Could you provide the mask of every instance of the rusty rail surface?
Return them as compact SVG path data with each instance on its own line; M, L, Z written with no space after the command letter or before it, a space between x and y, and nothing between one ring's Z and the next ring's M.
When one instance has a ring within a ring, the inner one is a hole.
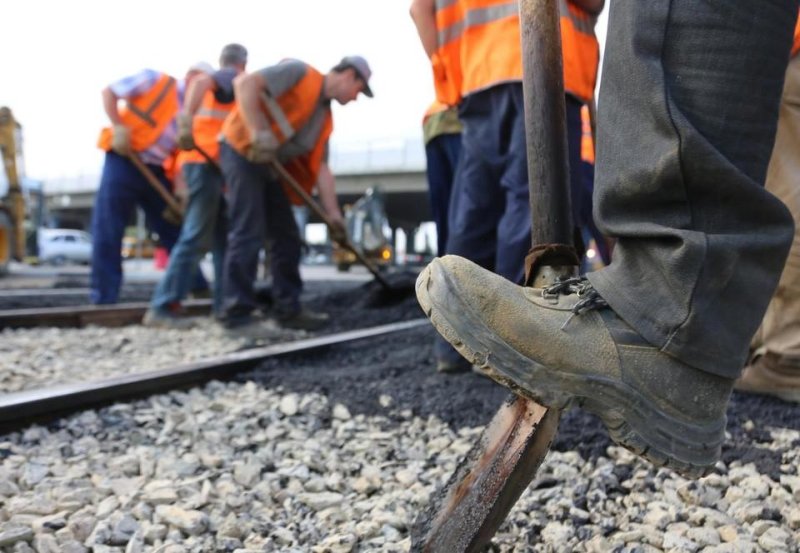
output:
M422 318L294 341L245 350L169 368L119 376L88 382L79 382L0 395L0 432L12 431L35 421L51 420L71 412L90 407L185 387L217 378L228 378L239 372L249 369L267 359L300 352L308 352L322 348L429 325L428 319Z
M108 305L76 306L0 310L0 329L7 328L28 328L46 326L80 328L89 325L116 327L140 323L144 314L149 307L149 303L139 302ZM204 315L209 313L211 309L211 301L204 299L198 300L187 300L182 303L187 315Z

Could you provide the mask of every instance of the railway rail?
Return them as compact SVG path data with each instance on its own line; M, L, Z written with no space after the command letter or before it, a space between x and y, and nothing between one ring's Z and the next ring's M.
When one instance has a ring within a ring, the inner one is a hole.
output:
M11 328L28 328L44 326L55 327L67 327L80 328L91 324L100 326L117 327L132 324L138 324L149 306L147 302L138 302L109 305L100 305L32 308L0 310L0 329ZM182 303L187 315L204 315L209 313L211 308L211 301L206 299L188 300Z
M426 318L405 321L304 339L240 351L171 368L120 376L89 382L81 382L0 395L0 433L17 429L33 422L50 420L81 409L168 390L182 388L216 378L228 378L238 372L249 369L267 359L300 352L306 352L420 327L429 324Z

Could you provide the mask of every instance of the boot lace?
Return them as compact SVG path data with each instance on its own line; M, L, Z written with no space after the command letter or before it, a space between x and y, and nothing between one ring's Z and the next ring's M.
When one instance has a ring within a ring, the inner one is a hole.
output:
M592 285L584 275L579 277L561 278L551 286L545 287L542 291L542 297L546 299L554 299L561 295L576 294L579 299L572 309L572 313L560 328L564 330L576 315L579 315L591 310L609 307L606 301Z

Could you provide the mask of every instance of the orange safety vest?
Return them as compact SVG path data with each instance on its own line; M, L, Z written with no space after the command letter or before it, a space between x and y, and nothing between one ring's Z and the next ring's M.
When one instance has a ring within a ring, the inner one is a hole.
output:
M271 130L281 145L287 144L303 127L315 112L323 92L324 76L315 69L307 65L306 74L291 88L276 99L264 93L260 107L270 124ZM333 130L333 118L329 109L312 147L304 147L302 152L295 155L285 164L287 169L309 195L315 187L328 140ZM222 133L226 142L241 155L246 156L252 142L251 135L237 104L223 123ZM296 205L302 204L302 199L285 186L289 199Z
M215 161L219 162L219 135L225 120L234 108L235 102L225 103L219 102L216 98L214 88L205 91L201 104L192 121L192 132L195 144L210 156ZM207 163L207 160L197 149L186 151L180 151L178 164L181 166L185 163Z
M583 105L580 112L581 116L582 129L581 146L581 157L582 161L592 164L595 164L595 154L594 141L592 133L591 120L589 106L587 105Z
M175 78L162 74L154 85L147 92L127 100L126 105L120 111L121 122L131 130L131 148L137 152L145 150L156 142L167 126L175 117L179 108L179 101ZM106 151L111 151L113 129L108 127L101 130L98 142L98 147Z
M794 39L791 54L793 56L800 52L800 17L796 24L794 35Z
M460 60L461 54L461 32L463 24L463 6L459 0L436 0L437 49L431 57L434 85L437 101L447 105L456 105L461 99L461 89L463 79Z
M559 0L559 5L565 92L569 93L585 103L590 102L594 96L599 62L599 45L594 32L596 18L570 2L566 0Z
M459 25L451 26L451 34L455 36L460 31L461 53L460 58L462 74L461 92L463 96L486 89L497 84L522 80L522 64L518 4L516 0L460 0L463 7L463 17Z

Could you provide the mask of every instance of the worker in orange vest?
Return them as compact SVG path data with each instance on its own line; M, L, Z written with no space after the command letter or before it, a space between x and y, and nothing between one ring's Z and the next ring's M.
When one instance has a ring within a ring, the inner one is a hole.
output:
M322 204L336 230L334 240L341 241L346 234L342 215L335 192L335 179L328 165L328 141L333 129L331 100L343 105L355 100L360 93L372 98L369 82L371 71L365 59L359 56L347 56L325 75L302 61L290 59L239 78L235 81L236 106L223 125L220 157L228 192L230 227L224 267L224 325L231 329L257 322L254 312L256 305L254 290L259 251L267 234L271 239L271 264L274 313L278 323L287 328L316 329L328 322L327 314L313 312L300 305L302 282L300 275L301 237L291 209L291 203L300 204L301 200L292 193L287 193L269 165L272 161L282 163L308 193L317 187Z
M775 143L766 178L766 189L783 201L789 209L795 222L795 233L790 252L777 288L751 344L751 354L742 375L735 384L735 388L741 391L775 396L786 401L800 403L800 181L800 79L800 17L796 25L791 59L786 72Z
M121 244L124 231L136 204L143 209L149 228L158 234L160 243L170 251L179 236L179 226L163 218L167 205L129 158L131 154L136 154L167 190L172 186L165 173L164 162L175 153L177 135L176 118L186 85L199 75L212 69L207 63L199 63L189 68L184 81L179 81L164 73L148 69L122 79L106 87L102 93L104 109L112 125L101 131L98 146L106 152L100 185L96 194L91 224L93 243L90 300L96 304L116 303L122 281ZM201 272L193 271L198 287L207 287ZM125 106L118 108L119 100L125 100Z
M220 69L211 74L203 74L194 79L187 89L185 101L177 119L179 152L177 162L187 187L186 203L180 235L171 253L168 267L156 288L150 306L143 319L145 326L184 327L189 326L189 320L178 316L181 302L187 295L192 284L192 273L205 252L210 249L213 255L214 277L213 312L221 315L222 291L222 271L227 230L227 208L222 195L224 182L219 166L219 145L218 138L223 122L235 105L233 85L234 78L245 70L248 50L236 43L225 45L219 59Z
M447 253L461 255L515 282L521 281L524 270L524 259L530 248L531 219L529 201L522 84L522 62L518 4L502 0L412 0L411 11L423 46L431 61L438 101L458 106L459 117L464 125L461 154L455 177L449 214ZM599 56L599 47L593 31L596 17L604 5L604 0L559 0L566 99L566 116L570 158L575 221L580 226L579 212L581 184L580 161L581 128L580 107L593 99ZM455 363L437 348L437 366L452 371L469 368L462 362Z
M783 89L787 108L796 109L796 82L784 90L799 0L728 0L724 4L691 0L616 0L610 13L597 127L598 142L594 213L600 229L615 241L612 263L598 270L545 285L519 286L457 255L435 259L420 275L416 288L421 307L444 337L500 384L551 409L584 408L602 420L612 440L655 464L694 479L715 470L726 438L726 419L731 393L747 359L749 346L776 288L796 234L792 214L783 202L764 188L776 133ZM796 194L797 171L788 169L793 190ZM773 387L786 375L774 369ZM797 141L787 143L796 157Z

